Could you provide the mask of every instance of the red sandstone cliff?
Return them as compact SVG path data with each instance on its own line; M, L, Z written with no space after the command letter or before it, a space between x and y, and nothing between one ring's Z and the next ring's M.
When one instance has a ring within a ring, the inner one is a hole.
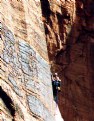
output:
M0 33L1 36L0 39L0 93L2 92L0 103L0 107L3 112L2 118L8 119L11 121L14 119L18 121L52 121L54 120L53 116L54 112L51 82L49 62L50 59L50 63L52 72L57 72L62 80L61 88L61 92L59 96L59 105L64 121L94 121L94 94L93 69L94 65L93 63L94 59L93 55L94 47L94 1L92 0L36 0L29 1L23 0L2 0L0 3L0 19L2 22L3 27ZM48 57L45 39L45 34L47 42L49 57L48 61ZM45 23L43 28L43 21ZM45 33L44 35L44 28L45 26ZM4 104L5 101L6 107ZM6 102L6 98L8 99Z
M0 121L6 120L9 121L54 121L54 109L53 98L51 80L51 75L49 63L48 58L48 54L46 42L44 29L44 25L42 21L42 16L40 0L27 0L1 0L0 3L0 57ZM2 28L1 26L2 23Z
M94 119L94 95L94 82L93 77L94 73L93 70L93 66L94 56L93 58L94 52L94 1L92 0L86 0L88 1L82 0L57 0L59 1L53 0L42 0L43 16L45 18L44 23L47 42L49 54L50 62L52 68L52 72L58 72L60 77L62 78L62 88L61 93L59 97L59 106L65 121L93 121Z

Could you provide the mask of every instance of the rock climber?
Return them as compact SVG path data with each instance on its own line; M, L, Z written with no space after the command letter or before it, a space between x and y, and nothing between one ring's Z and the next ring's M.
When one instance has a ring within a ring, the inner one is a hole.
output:
M61 82L60 78L59 78L57 73L56 73L52 75L52 81L53 93L54 99L57 104L58 101L58 92L60 92L60 88Z

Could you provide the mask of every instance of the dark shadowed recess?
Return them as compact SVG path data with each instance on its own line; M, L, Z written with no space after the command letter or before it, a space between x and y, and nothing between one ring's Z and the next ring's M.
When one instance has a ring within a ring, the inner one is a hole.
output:
M0 97L3 101L6 106L9 110L12 116L16 115L15 114L15 110L13 106L14 105L11 99L3 90L1 86L0 87Z
M41 4L42 12L43 17L44 17L48 20L51 13L49 2L48 0L40 0Z

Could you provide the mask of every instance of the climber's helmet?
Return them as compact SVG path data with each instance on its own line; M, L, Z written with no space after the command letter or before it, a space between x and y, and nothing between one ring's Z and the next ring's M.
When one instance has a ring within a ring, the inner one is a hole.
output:
M53 75L57 76L59 74L56 73Z

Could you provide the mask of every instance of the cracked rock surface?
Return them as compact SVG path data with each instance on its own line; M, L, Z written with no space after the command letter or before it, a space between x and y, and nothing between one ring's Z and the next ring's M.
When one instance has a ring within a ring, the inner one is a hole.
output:
M42 0L42 9L46 5L48 5L48 7L46 6L46 10L43 9L43 21L44 21L46 37L47 41L49 55L50 63L52 68L52 72L57 72L59 75L62 81L62 87L61 92L59 96L59 105L64 121L93 121L94 119L94 114L93 116L94 110L94 101L93 94L94 96L93 73L93 65L94 56L93 58L94 50L94 1L92 0L86 0L88 1L82 0L44 0L44 3Z
M10 121L54 121L54 109L53 98L51 80L51 75L48 57L47 47L46 42L44 29L44 25L42 21L41 5L40 1L36 0L38 1L33 0L32 2L29 0L28 2L25 0L2 0L0 3L0 19L2 26L1 30L0 31L0 97L0 115L1 121L5 120ZM14 111L14 113L11 112ZM2 97L1 95L2 92Z

